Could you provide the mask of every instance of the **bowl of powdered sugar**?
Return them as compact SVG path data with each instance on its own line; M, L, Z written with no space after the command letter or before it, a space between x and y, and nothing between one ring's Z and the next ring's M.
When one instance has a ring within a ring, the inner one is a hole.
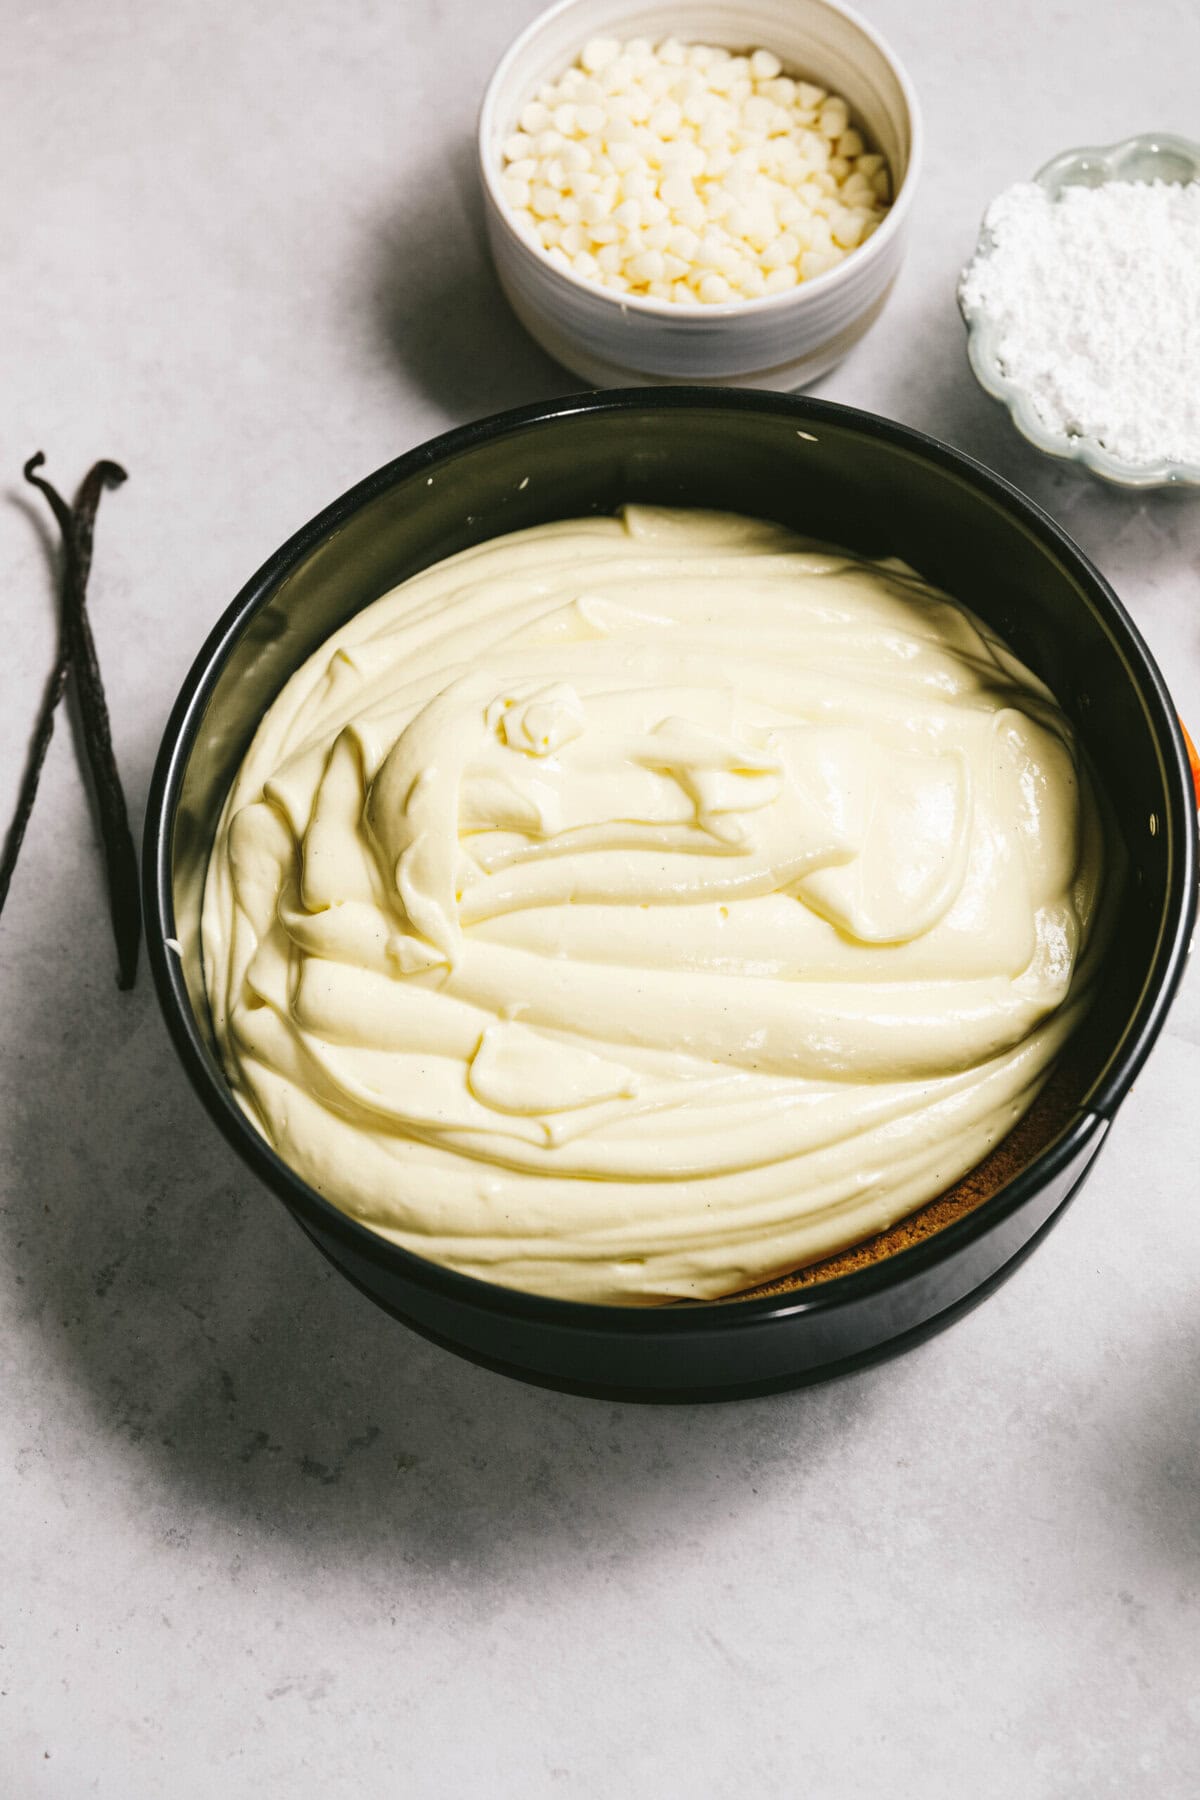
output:
M1080 464L1110 482L1134 488L1200 484L1200 145L1159 133L1130 139L1116 145L1067 151L1040 170L1034 180L1009 187L993 201L984 218L976 253L960 280L959 303L967 327L970 364L984 389L1007 406L1018 429L1039 451Z

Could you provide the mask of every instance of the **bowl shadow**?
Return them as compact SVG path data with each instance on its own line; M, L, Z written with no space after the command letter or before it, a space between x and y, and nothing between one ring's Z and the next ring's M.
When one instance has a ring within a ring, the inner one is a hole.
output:
M546 355L520 325L500 288L488 251L482 199L472 143L462 142L408 178L393 210L375 223L373 245L366 267L366 310L387 353L403 369L406 393L414 387L457 420L475 418L505 408L577 391L580 381Z
M959 448L1005 478L1062 523L1096 557L1111 539L1140 521L1153 539L1183 533L1191 543L1200 506L1200 489L1181 485L1134 490L1103 480L1079 464L1050 456L1031 445L1019 432L1006 407L984 391L972 372L967 356L966 335L956 306L948 300L938 312L936 334L954 353L913 359L912 368L901 372L890 414Z

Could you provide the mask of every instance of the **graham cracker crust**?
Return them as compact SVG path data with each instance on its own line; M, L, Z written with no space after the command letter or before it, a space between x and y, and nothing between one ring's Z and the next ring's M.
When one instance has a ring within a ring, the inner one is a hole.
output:
M726 1298L729 1302L797 1291L867 1267L931 1237L991 1199L1053 1141L1079 1108L1080 1084L1069 1057L1056 1068L1030 1108L982 1162L941 1195L886 1230L845 1249L831 1257Z

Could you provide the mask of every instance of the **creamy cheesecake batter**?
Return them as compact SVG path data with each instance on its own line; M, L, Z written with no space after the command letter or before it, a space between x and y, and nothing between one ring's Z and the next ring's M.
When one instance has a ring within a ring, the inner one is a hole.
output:
M303 665L264 717L229 797L212 853L202 922L214 1027L234 1092L263 1135L310 1185L388 1239L453 1269L545 1295L634 1304L725 1295L823 1257L880 1230L941 1192L980 1160L1030 1104L1083 1007L1096 951L1104 834L1069 725L1047 689L981 622L901 565L814 547L776 526L728 515L629 507L620 515L562 522L493 540L424 571L361 612Z

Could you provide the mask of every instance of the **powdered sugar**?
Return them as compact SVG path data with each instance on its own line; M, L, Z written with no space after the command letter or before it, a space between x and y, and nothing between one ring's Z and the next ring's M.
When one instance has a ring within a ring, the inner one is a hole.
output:
M1200 464L1200 183L1156 183L1110 182L1094 188L1067 186L1056 199L1037 183L1018 183L997 197L985 217L985 245L964 274L959 292L966 314L984 314L995 330L995 354L1005 376L1026 391L1040 423L1057 437L1091 439L1118 460L1137 466L1172 461Z

